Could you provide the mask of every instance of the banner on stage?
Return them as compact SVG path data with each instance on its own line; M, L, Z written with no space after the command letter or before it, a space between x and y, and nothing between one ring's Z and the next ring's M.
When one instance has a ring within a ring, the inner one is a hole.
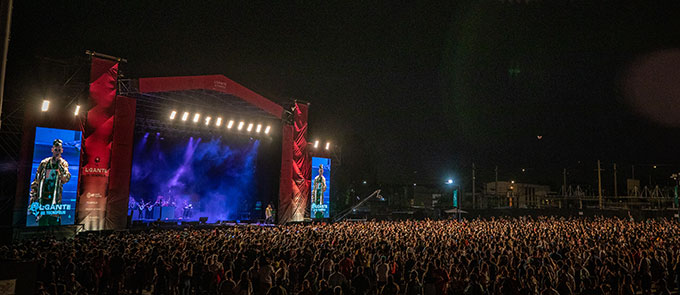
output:
M111 148L113 140L113 125L114 119L118 70L118 63L94 57L92 61L90 76L89 99L89 108L86 115L87 119L83 127L83 156L82 165L83 171L80 181L80 195L78 207L78 223L83 224L86 230L100 230L105 229L105 221L108 192L109 172L111 165Z

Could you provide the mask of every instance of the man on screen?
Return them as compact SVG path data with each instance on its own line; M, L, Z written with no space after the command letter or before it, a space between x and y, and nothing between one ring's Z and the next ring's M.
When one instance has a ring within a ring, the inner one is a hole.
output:
M324 170L323 169L323 165L319 165L318 175L314 179L312 185L312 203L314 204L323 205L323 196L326 189L326 180L323 174Z
M30 198L30 204L37 203L40 205L50 205L61 204L62 196L63 184L70 180L71 175L68 169L68 162L61 157L63 150L62 140L58 139L54 139L52 149L51 147L52 156L44 159L40 163L36 171L35 180L31 183ZM39 225L56 225L60 224L60 216L44 215L39 213L35 215Z

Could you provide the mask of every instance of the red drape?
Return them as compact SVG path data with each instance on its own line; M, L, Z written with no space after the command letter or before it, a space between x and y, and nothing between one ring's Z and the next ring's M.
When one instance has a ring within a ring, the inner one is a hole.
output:
M118 66L116 62L93 57L90 75L89 100L89 109L87 113L87 119L83 127L83 144L81 153L80 190L77 212L77 223L84 224L86 230L104 230L111 151L111 147L113 139L113 127L115 108Z
M302 221L306 214L310 194L311 168L310 158L307 151L307 143L306 136L308 124L308 104L296 103L294 114L294 125L283 125L282 167L281 172L279 203L279 223L284 223L292 221Z
M136 110L136 100L125 96L116 96L112 145L111 154L111 159L108 188L107 196L105 229L122 229L126 227L127 223L127 219L129 196L129 190L131 174L134 139L134 130Z

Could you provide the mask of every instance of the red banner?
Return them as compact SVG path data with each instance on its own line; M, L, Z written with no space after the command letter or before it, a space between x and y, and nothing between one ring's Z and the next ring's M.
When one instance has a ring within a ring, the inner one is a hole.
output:
M294 126L284 125L283 130L282 163L279 202L279 223L284 223L292 221L302 221L306 214L310 192L311 164L309 155L307 151L307 142L306 137L308 122L308 105L304 104L296 103L294 114Z
M106 207L111 153L111 146L113 138L113 126L116 96L116 88L118 72L118 63L93 57L90 76L89 99L90 108L87 113L87 119L83 127L83 145L81 151L80 193L77 210L77 224L84 224L85 230L102 230L105 226Z

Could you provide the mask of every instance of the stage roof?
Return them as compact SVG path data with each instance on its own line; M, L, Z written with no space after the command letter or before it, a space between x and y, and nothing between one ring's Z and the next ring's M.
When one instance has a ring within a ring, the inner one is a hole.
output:
M194 112L198 111L209 115L212 111L214 115L236 116L274 120L280 120L283 115L283 108L279 105L236 82L222 75L207 75L203 76L189 76L145 78L122 80L120 87L120 94L138 99L138 114L148 118L162 118L167 116L171 110L175 108L178 112L187 111Z

